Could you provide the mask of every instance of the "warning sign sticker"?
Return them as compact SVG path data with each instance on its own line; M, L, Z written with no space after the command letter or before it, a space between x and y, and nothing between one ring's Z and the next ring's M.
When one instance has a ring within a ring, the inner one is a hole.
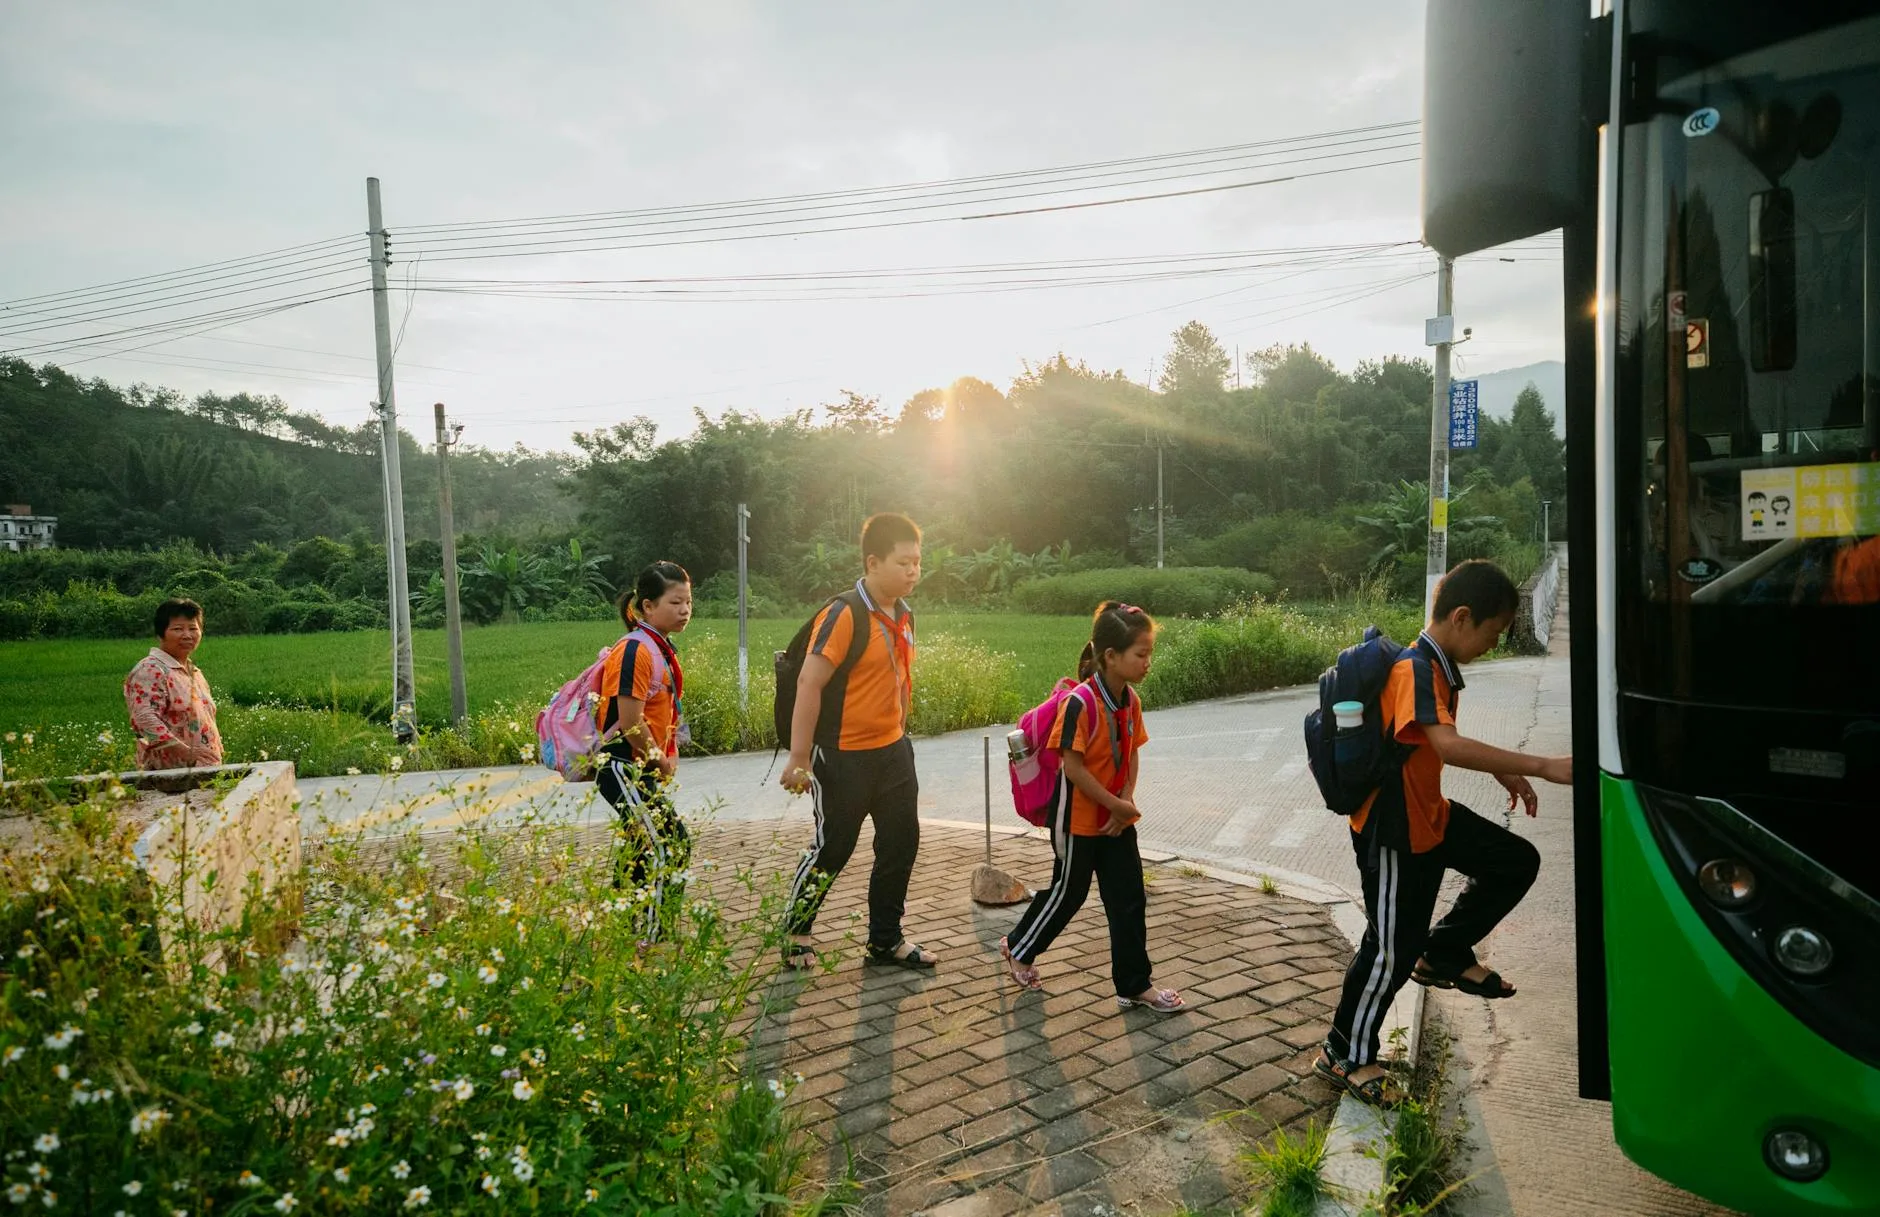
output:
M1776 541L1792 536L1807 538L1880 534L1880 463L1862 463L1745 470L1741 480L1742 535L1749 541Z

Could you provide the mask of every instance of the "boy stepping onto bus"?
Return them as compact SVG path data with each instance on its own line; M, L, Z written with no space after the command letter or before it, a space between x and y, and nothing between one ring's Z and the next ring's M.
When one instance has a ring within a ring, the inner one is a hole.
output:
M1490 998L1511 997L1516 990L1475 958L1474 949L1520 901L1538 874L1540 855L1531 843L1441 794L1446 764L1490 774L1508 791L1510 810L1519 802L1530 817L1537 813L1537 797L1528 776L1564 785L1571 782L1571 757L1540 757L1504 750L1459 734L1454 721L1464 683L1459 669L1489 651L1512 622L1518 606L1518 590L1501 568L1479 559L1458 565L1438 585L1430 623L1391 667L1381 698L1382 732L1410 750L1401 767L1351 817L1352 840L1361 875L1368 927L1347 973L1337 1011L1314 1071L1368 1103L1389 1107L1400 1101L1378 1060L1383 1019L1406 979ZM1441 922L1429 923L1446 869L1471 880Z
M1044 743L1062 756L1057 798L1048 819L1055 860L1050 887L1039 892L1000 948L1015 982L1027 989L1043 988L1036 962L1083 905L1094 873L1109 926L1112 978L1119 1008L1143 1007L1166 1014L1186 1005L1177 990L1155 986L1146 944L1146 894L1135 823L1141 816L1133 800L1138 774L1135 755L1148 739L1139 698L1132 687L1147 676L1152 662L1155 624L1143 609L1106 600L1093 616L1092 636L1079 659L1077 688L1061 697L1057 717Z
M935 968L938 955L903 938L902 925L907 891L920 840L914 751L907 730L911 704L915 622L906 601L920 579L921 532L907 516L884 512L866 520L861 535L864 575L851 589L832 599L810 623L788 726L789 757L780 781L791 793L811 792L816 831L798 866L792 886L785 963L794 968L812 967L817 959L811 935L824 895L853 853L864 817L875 820L874 862L869 885L868 960L918 969Z

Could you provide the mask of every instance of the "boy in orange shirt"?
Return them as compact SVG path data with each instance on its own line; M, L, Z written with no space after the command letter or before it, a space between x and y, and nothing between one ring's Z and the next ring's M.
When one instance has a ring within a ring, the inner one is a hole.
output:
M1463 683L1459 669L1494 648L1519 607L1518 591L1507 575L1492 563L1478 560L1459 564L1438 586L1430 623L1394 664L1381 699L1384 732L1413 749L1396 777L1388 780L1350 820L1368 918L1367 931L1348 970L1338 1008L1314 1071L1368 1103L1393 1107L1403 1096L1392 1092L1377 1060L1382 1020L1406 979L1490 998L1511 997L1516 990L1476 961L1473 948L1519 903L1538 873L1540 855L1532 844L1442 795L1441 780L1445 764L1492 774L1531 818L1538 810L1530 775L1563 785L1571 782L1571 757L1530 757L1459 735L1454 720ZM1445 870L1467 875L1471 882L1439 924L1429 925Z

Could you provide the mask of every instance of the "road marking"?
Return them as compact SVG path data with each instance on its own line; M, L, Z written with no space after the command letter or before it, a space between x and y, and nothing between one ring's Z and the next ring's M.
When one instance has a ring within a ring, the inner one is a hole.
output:
M1325 817L1331 814L1323 809L1300 808L1291 812L1283 828L1272 837L1269 843L1274 848L1298 848L1322 826Z

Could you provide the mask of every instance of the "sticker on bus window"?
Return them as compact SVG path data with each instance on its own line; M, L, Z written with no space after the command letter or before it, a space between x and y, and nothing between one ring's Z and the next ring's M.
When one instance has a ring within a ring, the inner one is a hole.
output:
M1805 538L1864 536L1880 533L1880 462L1744 470L1741 481L1742 536L1751 542L1780 540L1791 536Z

